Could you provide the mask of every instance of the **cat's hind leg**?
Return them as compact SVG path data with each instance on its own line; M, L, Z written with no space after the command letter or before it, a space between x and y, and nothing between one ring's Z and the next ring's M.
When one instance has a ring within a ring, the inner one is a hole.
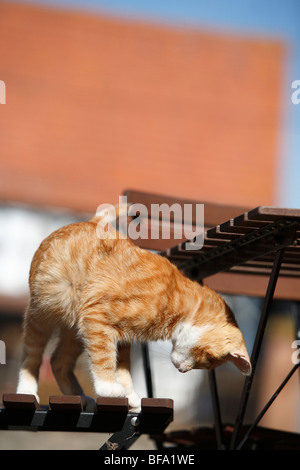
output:
M49 325L46 326L40 315L36 310L30 306L25 313L23 329L23 350L22 361L19 373L19 378L17 388L17 394L31 394L36 396L38 402L39 402L38 391L38 382L39 370L42 360L45 347L53 331Z
M132 411L139 412L141 408L141 400L134 390L133 385L132 379L130 371L130 349L131 351L130 345L120 345L118 349L118 360L116 372L116 377L118 381L122 384L126 391L126 395L128 399L129 405Z
M61 328L60 333L60 337L56 347L51 357L51 365L53 374L62 393L68 395L83 395L83 391L74 373L74 370L77 359L83 350L81 341L76 336L75 332L66 328Z
M81 340L79 339L75 330L61 327L59 340L55 349L51 357L51 365L54 377L62 393L66 395L78 395L82 396L84 409L87 411L94 411L95 405L95 401L90 397L85 396L83 390L78 381L75 375L74 370L77 360L83 350L83 345Z

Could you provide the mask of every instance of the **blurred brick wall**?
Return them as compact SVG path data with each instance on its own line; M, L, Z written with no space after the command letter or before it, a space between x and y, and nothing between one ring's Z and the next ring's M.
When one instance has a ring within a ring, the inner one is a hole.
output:
M0 79L6 82L6 105L0 105L0 198L70 207L75 209L93 211L99 203L116 201L125 188L148 190L170 195L246 205L270 204L274 201L280 83L282 60L282 46L277 42L197 32L106 18L97 16L0 1Z

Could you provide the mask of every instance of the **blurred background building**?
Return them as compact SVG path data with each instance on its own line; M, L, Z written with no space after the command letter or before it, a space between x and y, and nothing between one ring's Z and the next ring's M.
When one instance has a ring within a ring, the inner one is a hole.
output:
M0 105L0 338L6 345L6 365L0 365L0 393L15 390L21 347L21 319L28 297L27 279L32 255L42 239L56 228L76 220L86 220L101 203L116 203L125 189L132 188L185 198L250 206L265 205L300 207L299 163L300 107L291 102L292 81L300 78L300 4L295 0L244 0L240 2L213 0L129 2L96 0L0 1L0 79L6 84L6 105ZM295 382L290 388L282 406L284 416L270 413L264 424L299 431ZM205 379L198 375L187 383L176 375L178 410L183 395L193 397ZM41 399L46 402L49 394L58 393L46 356L41 372ZM175 387L159 386L166 345L161 345L155 351L159 365L155 370L156 391L159 396L171 396ZM197 412L187 417L183 399L182 415L178 414L178 423L191 420L209 422L212 416ZM291 344L292 334L288 326L285 343ZM85 365L79 369L86 382ZM143 395L145 386L136 377ZM272 354L270 361L280 349L281 342ZM264 393L267 399L275 387ZM137 355L137 369L141 366ZM294 403L289 411L287 403Z

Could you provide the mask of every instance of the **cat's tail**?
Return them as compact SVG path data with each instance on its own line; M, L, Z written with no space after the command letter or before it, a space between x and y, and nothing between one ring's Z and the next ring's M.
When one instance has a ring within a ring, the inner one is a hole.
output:
M117 220L124 216L128 216L129 210L131 204L126 203L114 205L106 204L100 205L97 209L96 213L90 220L91 222L95 222L97 223L102 221L104 223L114 224Z
M97 229L96 229L98 238L106 239L127 238L122 235L122 229L121 219L123 219L124 223L127 224L127 218L129 214L130 203L124 203L113 206L109 204L104 204L98 207L95 215L89 221L97 224ZM118 224L118 230L116 229Z

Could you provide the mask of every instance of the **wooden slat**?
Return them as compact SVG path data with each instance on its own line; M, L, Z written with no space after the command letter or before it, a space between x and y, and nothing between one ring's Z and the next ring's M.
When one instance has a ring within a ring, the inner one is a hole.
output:
M235 226L244 227L249 227L253 229L258 228L260 228L266 225L266 222L270 222L268 221L252 219L249 219L249 213L245 213L234 218L233 223Z
M245 226L235 225L235 219L230 219L230 220L220 224L219 227L220 232L229 233L237 233L242 235L250 232L254 229L253 228Z
M232 272L222 272L205 279L205 284L220 293L231 295L241 295L264 298L268 282L268 276L254 276L250 273L241 275L240 273ZM293 278L279 277L274 295L275 299L298 301L300 300L300 278Z
M103 412L124 413L128 414L129 408L128 399L126 398L108 397L98 397L96 403L98 413L99 412Z
M173 408L173 400L169 399L163 399L143 398L141 401L141 417L140 430L146 430L150 433L158 432L154 430L160 428L165 430L166 425L173 420L174 411Z
M251 219L267 221L273 221L278 220L284 218L296 219L300 219L300 210L291 208L282 208L267 206L260 206L253 209L248 212L248 218Z
M32 411L40 409L40 406L37 401L35 396L33 395L27 394L23 394L5 393L2 398L3 404L6 409L25 410L32 410Z
M153 414L151 413L160 414L172 414L173 412L173 400L171 399L149 398L142 398L141 403L141 409L143 414L148 413Z
M239 232L238 234L237 234L233 232L229 232L223 231L221 230L220 226L217 226L213 228L208 230L206 233L206 237L210 239L210 238L217 239L226 240L230 241L231 240L238 239L240 236Z
M55 396L50 396L49 399L49 403L51 410L58 411L82 411L83 408L81 396L65 395L59 395Z
M248 267L244 265L243 265L232 268L230 271L231 272L243 274L249 274L257 276L266 276L270 275L271 271L271 267L269 268ZM283 277L294 278L298 278L300 277L299 272L288 270L281 268L280 272L280 276Z
M96 401L97 417L103 424L103 426L111 427L113 425L117 429L121 429L127 417L129 410L129 404L127 398L107 397L98 397Z

